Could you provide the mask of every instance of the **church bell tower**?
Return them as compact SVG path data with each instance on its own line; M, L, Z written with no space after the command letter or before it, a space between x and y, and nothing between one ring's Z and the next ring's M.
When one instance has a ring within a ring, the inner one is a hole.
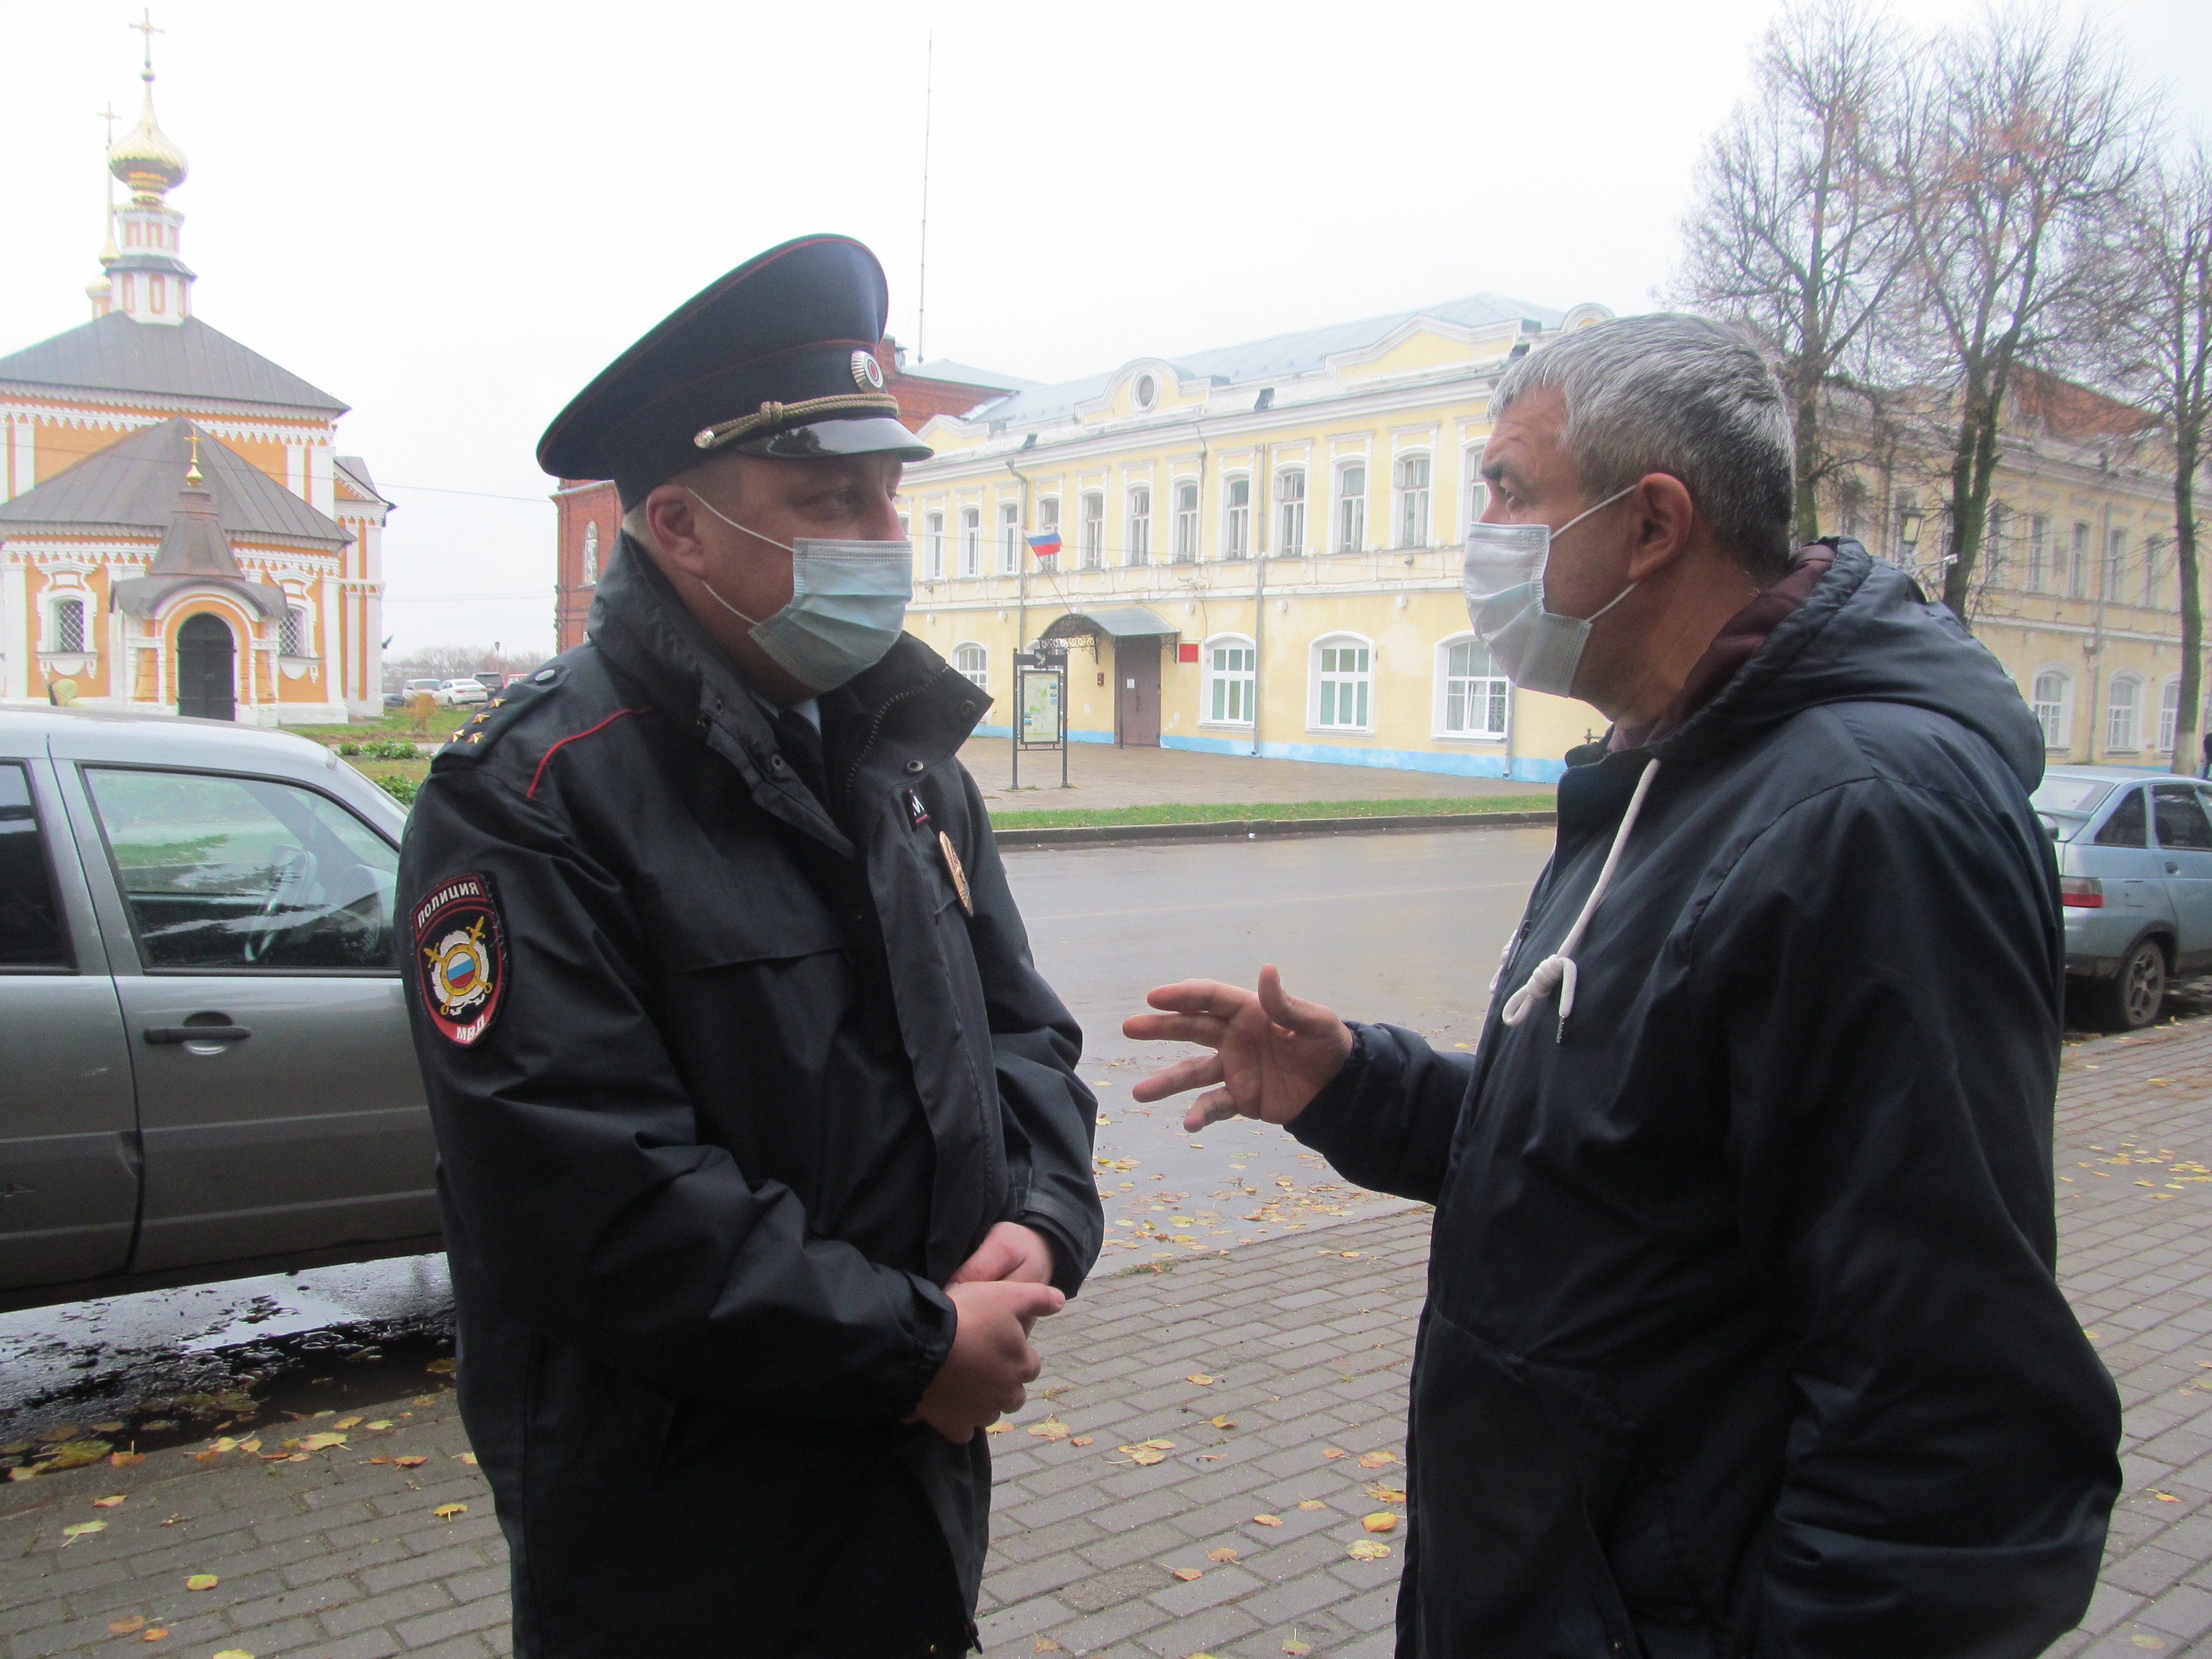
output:
M135 27L145 36L143 108L137 125L108 149L110 174L128 186L131 199L113 213L109 244L101 255L106 277L91 289L95 317L119 310L140 323L174 326L190 313L190 289L196 275L179 257L183 215L166 204L166 194L187 177L185 155L161 130L154 110L150 41L156 29L149 17Z

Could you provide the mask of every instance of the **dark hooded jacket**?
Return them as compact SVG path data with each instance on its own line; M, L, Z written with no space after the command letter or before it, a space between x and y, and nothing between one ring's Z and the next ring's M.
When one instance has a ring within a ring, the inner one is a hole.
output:
M1050 1239L1060 1287L1073 1293L1097 1253L1103 1222L1090 1166L1095 1102L1074 1076L1080 1033L1036 970L975 787L954 757L984 705L977 689L911 636L853 683L821 698L820 774L775 727L648 562L627 540L599 587L586 641L507 694L438 757L414 809L403 854L402 899L416 936L412 1017L441 1155L441 1184L459 1315L461 1407L512 1550L516 1650L527 1659L632 1659L639 1654L881 1659L964 1646L985 1551L990 1465L981 1436L958 1448L908 1418L948 1351L955 1321L942 1285L996 1221L1021 1220Z
M1429 1291L1412 1383L1410 1553L1400 1602L1400 1653L1430 1659L2027 1659L2076 1622L2093 1590L2118 1478L2116 1392L2056 1285L2051 1134L2063 976L2055 863L2027 798L2043 769L2039 731L1996 661L1903 574L1845 541L1826 574L1705 706L1649 747L1579 750L1559 787L1558 844L1510 947L1476 1053L1442 1055L1408 1030L1360 1025L1349 1065L1293 1127L1354 1180L1437 1204ZM1638 781L1656 761L1648 793L1580 944L1571 1017L1555 990L1510 1027L1503 1005L1563 943L1591 894Z

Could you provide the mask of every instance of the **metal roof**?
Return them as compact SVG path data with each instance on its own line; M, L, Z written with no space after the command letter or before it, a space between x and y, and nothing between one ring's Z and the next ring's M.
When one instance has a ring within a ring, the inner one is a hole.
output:
M0 507L0 538L34 527L79 530L102 526L164 534L172 520L191 455L191 422L179 416L141 430L89 456ZM198 433L198 456L223 532L229 535L339 546L352 539L346 531L204 430Z
M139 323L124 312L113 313L0 359L0 382L211 399L343 413L348 406L193 316L174 325Z
M1285 379L1319 370L1331 356L1370 347L1419 318L1463 327L1478 327L1526 319L1553 330L1564 323L1565 312L1486 292L1449 302L1163 359L1186 381L1210 377L1231 386ZM1120 369L1079 380L1025 389L976 412L994 422L1020 425L1069 416L1079 404L1103 397Z
M902 379L927 380L1013 392L1036 389L1041 383L945 359L909 362L897 371Z
M1066 613L1043 631L1041 639L1091 638L1101 634L1115 638L1179 635L1180 629L1152 609L1143 606L1123 606Z

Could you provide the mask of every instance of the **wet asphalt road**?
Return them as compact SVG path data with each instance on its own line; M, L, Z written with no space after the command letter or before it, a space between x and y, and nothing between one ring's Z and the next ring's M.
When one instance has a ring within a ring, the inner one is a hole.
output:
M1127 1042L1119 1025L1153 984L1203 975L1250 984L1263 961L1278 963L1290 989L1351 1016L1409 1024L1443 1045L1474 1041L1491 971L1551 843L1549 830L1501 830L1009 852L1006 862L1042 968L1070 1005L1086 1033L1084 1073L1102 1102L1097 1150L1112 1240L1098 1270L1109 1273L1290 1231L1316 1229L1376 1200L1348 1190L1279 1130L1239 1121L1185 1137L1178 1104L1135 1108L1128 1085L1177 1051ZM195 1437L228 1420L248 1420L242 1389L264 1415L365 1404L444 1385L450 1294L442 1257L422 1257L241 1280L0 1315L0 1462L39 1454L11 1448L58 1425L148 1447Z

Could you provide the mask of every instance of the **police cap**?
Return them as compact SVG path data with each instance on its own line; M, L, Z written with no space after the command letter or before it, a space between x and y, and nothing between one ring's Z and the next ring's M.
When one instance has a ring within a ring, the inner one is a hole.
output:
M612 478L626 509L662 483L717 454L732 453L799 459L881 453L917 461L933 453L896 419L898 410L875 355L886 320L888 290L882 268L867 247L847 237L805 236L769 250L725 275L664 319L593 380L551 423L539 443L536 458L546 472L568 478Z

